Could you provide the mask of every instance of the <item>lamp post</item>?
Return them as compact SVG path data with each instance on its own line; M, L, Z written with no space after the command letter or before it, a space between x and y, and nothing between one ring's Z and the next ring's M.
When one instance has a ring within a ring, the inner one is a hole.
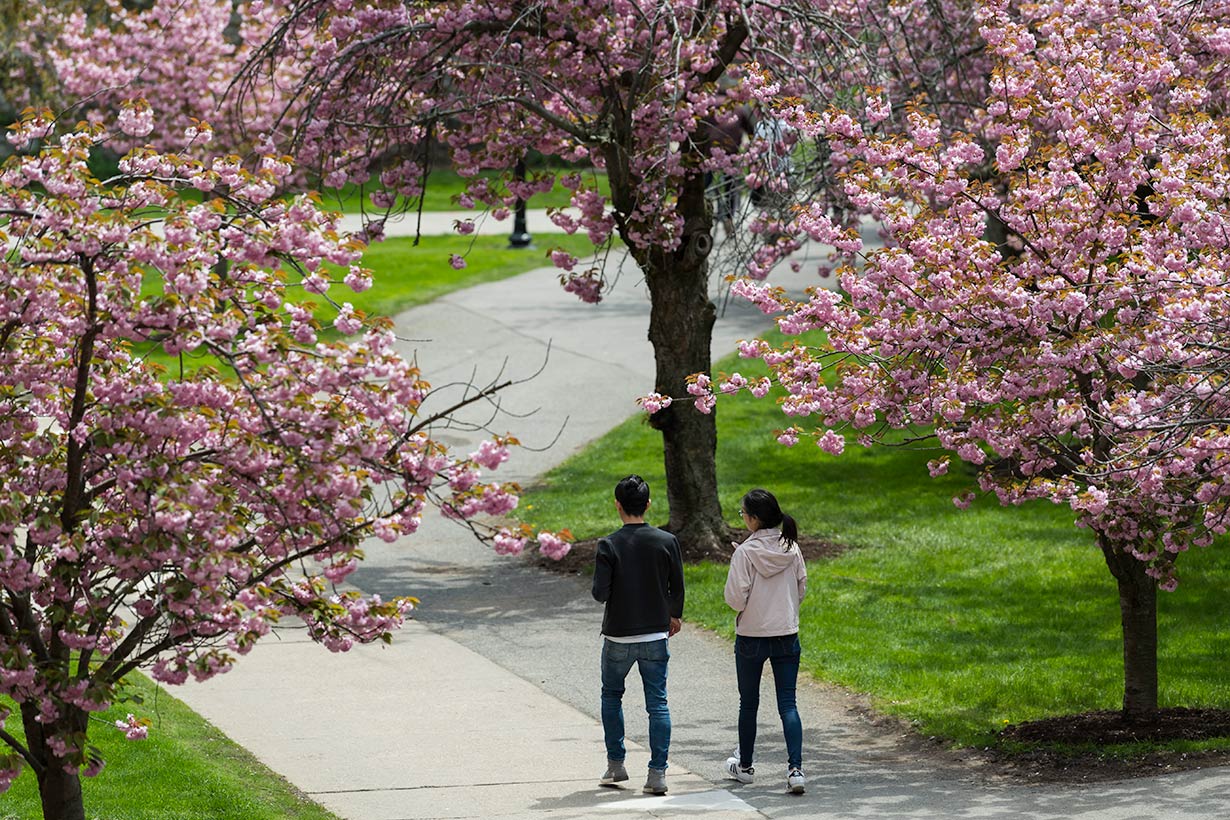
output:
M514 226L513 230L509 237L509 247L519 249L532 247L532 235L527 231L526 216L526 201L518 196L515 207ZM515 165L514 177L517 182L524 182L526 177L526 168L524 159L518 159Z

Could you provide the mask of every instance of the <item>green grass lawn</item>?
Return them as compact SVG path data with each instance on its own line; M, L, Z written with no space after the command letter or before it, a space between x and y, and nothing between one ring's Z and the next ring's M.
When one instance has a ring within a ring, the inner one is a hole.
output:
M309 820L337 820L336 816L299 794L289 784L176 699L141 676L134 676L135 691L143 697L142 704L120 704L97 716L90 729L90 741L101 750L107 766L96 778L82 778L86 817L92 820ZM0 818L30 820L42 817L36 779L26 767L8 792L0 797ZM113 726L114 720L122 720L129 711L153 720L147 740L129 741ZM5 729L20 736L20 719L12 714Z
M966 511L955 509L951 497L970 486L971 473L954 465L951 475L932 480L925 466L937 451L916 447L863 449L852 441L844 456L832 457L804 440L790 450L776 443L772 432L789 424L773 402L743 395L718 402L719 451L718 470L722 506L729 523L736 527L740 496L755 485L771 489L805 532L852 548L836 559L809 563L810 590L803 606L804 667L818 677L870 695L877 709L912 721L920 732L976 747L995 743L993 734L1006 723L1095 709L1119 708L1122 695L1121 641L1116 586L1089 534L1074 527L1071 511L1041 502L1017 508L1001 508L993 497L980 498ZM1183 556L1180 588L1160 595L1160 694L1163 705L1229 708L1230 621L1225 618L1225 589L1230 586L1230 552L1220 545ZM616 478L637 471L649 481L659 501L650 521L667 519L659 435L635 416L561 466L523 497L522 517L548 529L570 527L579 539L601 536L614 528L609 494ZM706 563L687 567L688 600L685 618L733 639L733 615L721 598L727 566ZM732 356L714 369L759 375L760 369Z
M463 210L457 199L464 190L467 181L451 169L439 169L431 172L422 198L422 210L427 211ZM342 189L323 192L322 204L327 208L340 210L346 213L358 213L365 208L369 211L375 210L369 200L364 200L365 193L355 186L348 186ZM567 207L572 193L557 182L550 191L533 195L527 202L527 208ZM602 192L610 194L605 172L595 172L591 170L570 169L556 171L556 173L580 173L595 181ZM484 173L485 178L493 179L496 175L492 173ZM541 169L530 168L531 177ZM418 203L412 203L411 211L417 209ZM399 204L406 205L404 199Z
M429 302L450 292L483 283L505 279L536 268L552 266L549 256L553 249L560 248L584 260L593 255L594 246L585 235L550 234L538 236L535 248L509 249L507 236L423 236L416 246L412 237L393 238L372 245L365 251L362 264L373 271L373 286L357 295L344 285L333 286L328 293L339 302L348 302L369 315L392 316L411 307ZM467 267L457 271L448 264L451 254L463 255L467 261ZM331 321L333 314L326 309L321 318Z

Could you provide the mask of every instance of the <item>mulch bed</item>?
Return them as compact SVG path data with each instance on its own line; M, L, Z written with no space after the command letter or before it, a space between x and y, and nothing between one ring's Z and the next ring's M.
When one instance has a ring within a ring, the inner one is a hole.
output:
M1223 709L1193 709L1175 707L1158 710L1156 719L1148 723L1129 723L1120 712L1104 711L1069 714L1011 725L1000 732L1001 739L1032 746L1021 752L988 751L989 761L997 764L1008 775L1039 781L1090 782L1154 776L1169 772L1230 765L1230 751L1178 751L1162 750L1140 751L1128 756L1103 754L1097 747L1127 744L1170 743L1177 740L1199 741L1230 737L1230 712ZM1068 750L1054 749L1059 744L1069 746Z
M1143 751L1129 756L1107 754L1097 748L1123 744L1210 740L1230 737L1230 710L1173 707L1160 709L1155 720L1148 723L1128 723L1120 711L1102 710L1054 717L1007 726L999 734L1005 742L1026 744L1027 748L1017 753L986 749L984 758L1004 775L1032 781L1093 782L1152 776L1175 771L1230 765L1230 751L1187 752L1166 750ZM1056 749L1060 744L1068 749Z
M1028 743L1059 743L1070 744L1091 743L1102 745L1144 742L1195 741L1217 738L1230 738L1230 711L1210 709L1167 708L1159 710L1157 720L1147 723L1128 723L1119 711L1103 710L1031 721L1007 727L1000 734L1004 740Z

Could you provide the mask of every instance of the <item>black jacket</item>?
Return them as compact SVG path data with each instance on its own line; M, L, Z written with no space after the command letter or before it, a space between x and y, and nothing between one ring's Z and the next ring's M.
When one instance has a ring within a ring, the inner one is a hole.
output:
M592 592L595 599L606 604L602 628L603 635L617 637L640 635L668 631L671 617L682 617L684 602L684 586L680 546L674 535L646 524L627 524L606 538L599 540Z

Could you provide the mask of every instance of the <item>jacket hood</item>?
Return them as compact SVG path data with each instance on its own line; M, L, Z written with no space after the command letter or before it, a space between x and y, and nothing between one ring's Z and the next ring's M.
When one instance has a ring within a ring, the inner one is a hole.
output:
M794 565L796 548L782 541L780 529L762 529L755 532L738 547L745 551L755 571L763 577L771 577Z

